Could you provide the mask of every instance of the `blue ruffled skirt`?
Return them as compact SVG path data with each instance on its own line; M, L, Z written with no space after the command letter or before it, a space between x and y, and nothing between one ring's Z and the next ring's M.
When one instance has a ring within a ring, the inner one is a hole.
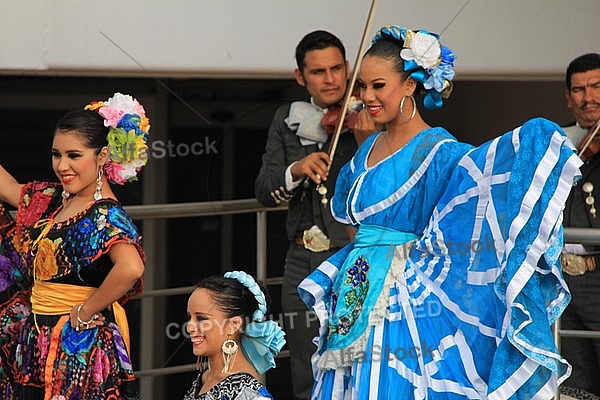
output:
M574 180L578 178L581 162L563 133L552 123L538 118L469 152L460 160L424 234L416 242L404 233L395 234L385 227L360 226L356 242L347 246L324 263L300 284L299 292L306 303L320 317L321 327L317 351L313 357L315 376L313 399L550 399L558 386L570 373L570 367L555 348L551 327L571 299L560 269L559 257L562 246L562 208ZM365 236L371 237L367 246L359 244Z

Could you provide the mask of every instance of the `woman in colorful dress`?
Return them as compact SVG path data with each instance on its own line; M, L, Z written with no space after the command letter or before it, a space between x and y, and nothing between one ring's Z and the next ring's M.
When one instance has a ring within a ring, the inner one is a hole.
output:
M581 162L557 124L538 118L477 148L459 142L443 128L429 126L420 115L413 95L424 93L424 106L429 109L440 108L452 89L454 54L432 33L388 25L378 32L363 59L360 71L361 97L372 120L387 127L367 139L339 175L331 207L336 220L358 228L355 241L339 251L302 282L299 290L305 302L319 317L321 324L317 353L313 356L315 379L313 399L550 399L571 369L555 348L550 325L559 317L570 297L557 261L562 245L561 211Z
M186 328L192 342L193 352L198 358L198 368L200 372L183 400L247 400L274 399L258 379L260 374L275 366L274 358L285 344L284 333L276 322L266 319L268 304L264 289L249 275L242 271L231 271L222 276L207 277L198 284L188 300L188 322Z
M0 308L0 398L5 399L44 399L48 400L97 399L137 399L138 395L129 355L129 334L126 315L122 305L131 297L141 294L144 257L137 228L117 200L109 184L134 180L146 161L145 154L149 123L142 106L134 98L117 93L105 102L94 102L82 110L71 111L58 121L52 142L52 166L60 183L42 182L18 183L4 168L0 167L0 200L17 208L15 221L9 223L3 208L0 226L0 299L4 302Z

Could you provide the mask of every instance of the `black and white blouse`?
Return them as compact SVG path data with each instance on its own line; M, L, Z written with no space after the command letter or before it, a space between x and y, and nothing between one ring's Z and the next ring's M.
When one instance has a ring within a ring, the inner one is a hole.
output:
M237 373L228 376L208 391L204 393L199 393L202 386L202 374L199 374L192 384L192 386L182 400L273 400L272 396L262 384L262 383L247 373Z

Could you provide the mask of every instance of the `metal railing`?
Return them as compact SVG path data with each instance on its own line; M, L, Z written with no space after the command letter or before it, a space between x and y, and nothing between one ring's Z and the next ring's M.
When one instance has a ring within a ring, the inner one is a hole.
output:
M255 199L245 199L241 200L235 200L207 202L127 206L126 210L133 219L141 220L156 219L179 218L256 213L256 232L257 236L256 249L257 279L264 281L269 285L281 284L281 278L275 278L267 279L267 223L266 213L273 211L284 211L287 207L268 208L263 206ZM564 243L600 244L600 229L582 228L564 228ZM134 373L139 377L145 377L174 374L193 371L196 364L188 364L176 366L141 370ZM557 347L560 349L561 337L592 338L600 339L600 332L592 331L564 330L560 329L560 319L553 328ZM192 293L193 286L175 288L154 290L147 290L142 297L164 297ZM555 399L559 399L560 395L556 393ZM284 352L281 356L288 356Z
M167 204L145 205L126 206L125 208L130 217L135 220L183 218L209 216L230 215L249 213L256 213L257 228L257 274L256 278L271 284L267 279L267 271L266 258L267 244L266 225L267 221L266 216L267 212L288 210L286 206L272 207L266 207L259 203L257 199L242 199L240 200L231 200L207 202L196 202ZM165 289L165 295L170 295L168 291L172 290L176 291L180 289Z

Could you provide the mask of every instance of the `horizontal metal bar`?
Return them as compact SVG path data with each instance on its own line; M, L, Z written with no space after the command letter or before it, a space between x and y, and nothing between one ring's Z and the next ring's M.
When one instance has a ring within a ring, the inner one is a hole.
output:
M275 286L282 285L283 283L283 277L281 276L277 277L271 277L266 279L266 285L269 286Z
M564 239L565 243L595 244L600 244L600 229L590 228L564 228Z
M142 377L152 377L162 375L168 375L180 373L188 372L196 370L196 364L186 364L184 365L152 369L142 370L134 372L135 376L139 378ZM282 350L275 358L289 358L289 350Z
M186 287L181 287L165 289L148 290L144 290L143 295L144 298L149 297L165 297L184 294L188 294L192 293L196 286L184 286Z
M181 218L203 216L226 215L248 213L252 213L260 211L283 211L287 210L287 206L280 206L273 208L265 207L255 198L248 199L201 202L176 203L164 204L136 205L125 206L126 210L132 219L139 219L143 220L150 219ZM564 228L564 243L600 244L600 229L588 228ZM11 215L14 215L14 211L11 211Z
M192 293L196 286L187 286L181 287L164 289L148 290L144 290L143 295L144 298L151 297L165 297L184 294L188 294ZM275 286L283 284L283 277L271 277L266 280L266 284L269 286Z
M287 210L287 205L282 205L275 207L264 207L255 197L250 199L228 200L200 202L173 203L157 204L133 205L123 206L132 219L144 220L174 218L182 218L204 216L227 215L235 214L252 213L260 211L283 211ZM14 218L17 211L12 210L8 213Z
M280 206L275 208L265 207L255 199L242 199L238 200L232 200L200 202L142 205L133 205L124 207L132 219L141 219L146 220L151 219L182 218L204 216L226 215L248 213L254 213L260 211L284 211L288 207Z
M196 370L196 364L185 364L187 365L182 365L170 367L166 367L153 369L148 369L134 372L135 376L139 378L142 377L153 377L163 375L168 375L180 373L188 372Z
M561 338L569 337L574 338L583 338L600 339L600 331L573 330L561 330L563 329L559 330L559 334Z

